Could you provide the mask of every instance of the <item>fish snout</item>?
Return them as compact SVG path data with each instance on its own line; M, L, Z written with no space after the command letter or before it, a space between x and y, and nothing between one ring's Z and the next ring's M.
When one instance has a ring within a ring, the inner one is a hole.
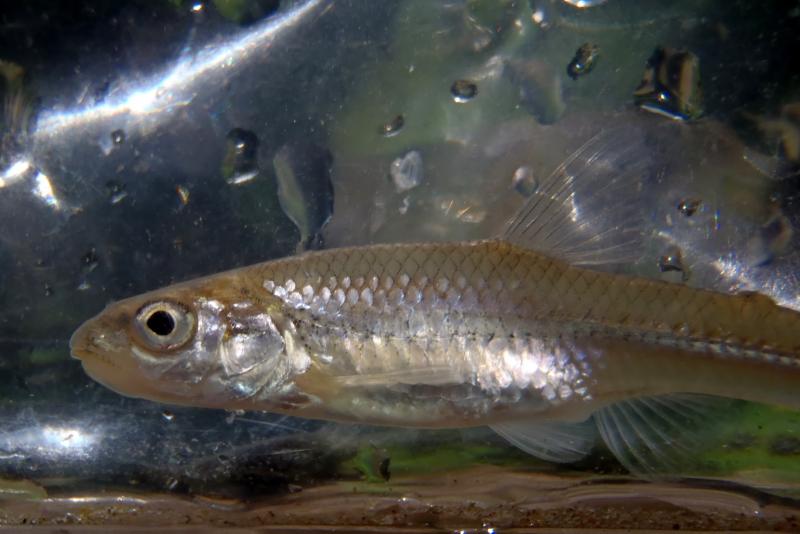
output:
M80 360L90 356L91 352L87 349L92 345L93 345L92 338L93 331L91 321L86 321L72 334L69 341L69 345L71 357Z
M126 348L127 336L119 327L114 320L108 320L101 316L86 320L71 336L69 344L72 357L83 361L87 359L101 357L112 354L123 352Z

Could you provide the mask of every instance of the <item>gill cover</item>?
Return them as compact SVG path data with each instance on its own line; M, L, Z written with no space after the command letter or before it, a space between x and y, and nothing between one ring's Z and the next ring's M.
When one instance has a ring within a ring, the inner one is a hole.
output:
M219 353L220 359L225 375L230 377L246 373L261 364L274 365L276 359L284 350L284 339L268 313L256 313L251 305L235 306L228 311L226 325L227 330L220 345Z

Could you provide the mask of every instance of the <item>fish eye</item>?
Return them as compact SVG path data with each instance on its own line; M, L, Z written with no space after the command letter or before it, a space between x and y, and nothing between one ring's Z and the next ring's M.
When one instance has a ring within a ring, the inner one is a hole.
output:
M135 318L135 330L138 338L147 346L152 349L162 351L170 351L181 347L189 341L194 333L195 327L195 316L183 306L177 303L169 301L160 301L147 304L140 309Z

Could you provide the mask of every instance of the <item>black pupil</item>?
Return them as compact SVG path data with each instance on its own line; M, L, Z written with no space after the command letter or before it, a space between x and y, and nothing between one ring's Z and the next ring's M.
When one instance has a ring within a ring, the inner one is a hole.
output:
M146 322L147 327L155 334L161 336L166 336L173 332L175 326L175 322L171 314L163 310L159 310L151 313Z

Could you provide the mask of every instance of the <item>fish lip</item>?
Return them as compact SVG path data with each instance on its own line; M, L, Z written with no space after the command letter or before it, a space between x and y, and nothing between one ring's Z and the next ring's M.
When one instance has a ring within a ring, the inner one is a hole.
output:
M91 327L90 320L81 324L72 335L70 338L69 343L70 354L72 358L80 360L90 356L92 352L88 349L89 345L88 342L91 336Z

